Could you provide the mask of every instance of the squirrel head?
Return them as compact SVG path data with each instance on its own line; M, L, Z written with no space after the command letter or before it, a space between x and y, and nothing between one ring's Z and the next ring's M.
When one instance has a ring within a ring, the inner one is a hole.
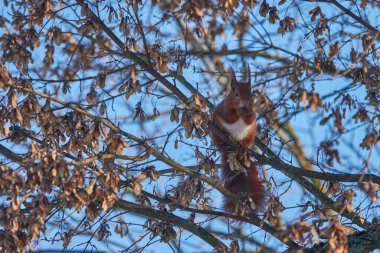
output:
M247 79L249 79L245 82L238 82L234 71L230 66L229 71L230 85L231 91L226 99L228 99L231 106L238 112L242 114L249 114L253 112L253 97L251 91L251 86L250 69L248 64L247 71Z

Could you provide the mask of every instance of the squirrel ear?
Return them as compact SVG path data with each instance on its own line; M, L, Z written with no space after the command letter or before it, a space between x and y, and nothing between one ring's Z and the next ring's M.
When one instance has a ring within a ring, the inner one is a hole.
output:
M236 76L234 71L231 67L230 65L229 67L229 76L231 89L234 90L236 88L237 84Z
M251 84L251 76L250 67L248 64L247 69L247 82L250 86Z

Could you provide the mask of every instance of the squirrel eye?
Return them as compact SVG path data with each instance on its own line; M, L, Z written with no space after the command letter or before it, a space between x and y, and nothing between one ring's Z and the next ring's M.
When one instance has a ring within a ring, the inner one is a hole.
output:
M235 97L239 97L239 93L237 92L235 92Z

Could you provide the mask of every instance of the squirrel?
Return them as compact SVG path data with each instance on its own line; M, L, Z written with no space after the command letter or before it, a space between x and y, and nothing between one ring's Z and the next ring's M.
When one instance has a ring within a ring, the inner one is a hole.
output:
M265 191L262 180L259 177L257 169L252 160L247 157L247 149L253 145L256 132L256 113L253 107L253 96L251 90L250 69L248 65L247 72L248 79L247 82L238 82L234 71L231 67L229 70L230 84L231 92L212 110L212 120L218 128L223 130L228 133L229 137L239 143L238 147L233 147L229 145L214 131L211 132L212 140L218 150L221 154L222 166L222 179L224 182L224 187L231 192L239 196L247 204L248 208L243 209L235 205L231 201L226 200L224 208L231 212L239 212L239 215L246 213L261 211L265 201Z

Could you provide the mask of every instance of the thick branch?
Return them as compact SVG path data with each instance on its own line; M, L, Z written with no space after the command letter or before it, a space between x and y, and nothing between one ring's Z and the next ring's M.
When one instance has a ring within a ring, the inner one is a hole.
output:
M380 232L379 228L374 230L364 231L358 232L352 235L348 236L349 243L348 252L351 253L367 253L380 248ZM305 253L309 253L326 252L326 248L328 243L322 243L320 244L315 246L304 250Z
M143 206L130 202L123 200L119 200L113 207L127 210L143 215L147 217L156 219L160 220L164 220L175 224L185 229L198 236L206 242L213 247L220 247L221 245L227 248L223 243L211 234L206 230L185 219L178 217L173 214L161 211L156 210L150 207Z
M97 160L110 159L120 159L124 160L141 161L146 160L149 156L149 154L148 153L141 156L133 156L125 155L107 154L101 154L89 157L85 159L79 160L78 160L72 164L79 165L83 165L88 164Z
M10 150L4 146L0 144L0 154L4 155L7 158L19 164L23 164L23 159L17 154Z
M236 220L240 220L243 218L245 222L256 226L264 230L285 244L291 249L298 249L299 245L288 237L283 237L285 236L279 232L281 232L269 224L260 219L257 215L249 215L249 217L245 217L237 216L232 214L210 210L203 210L186 207L168 200L164 199L145 191L142 191L144 195L145 195L162 203L165 203L169 205L173 205L179 209L195 213L210 215L221 217L231 218ZM126 186L129 186L125 182L121 182Z

